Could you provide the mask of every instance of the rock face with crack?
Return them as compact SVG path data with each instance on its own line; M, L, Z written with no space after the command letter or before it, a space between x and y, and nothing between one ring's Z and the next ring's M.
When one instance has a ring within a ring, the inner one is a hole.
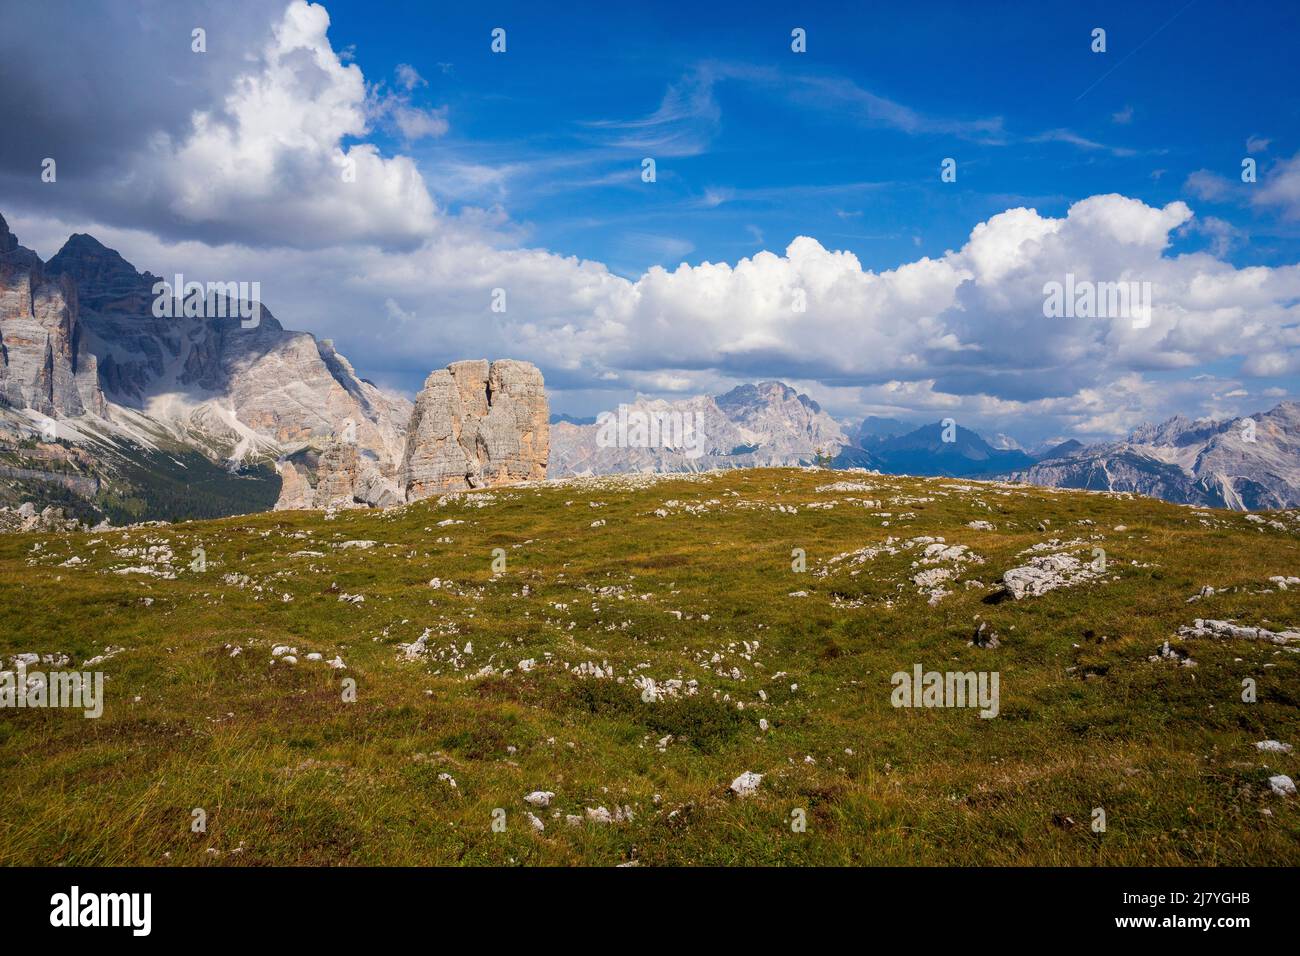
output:
M314 504L314 489L310 484L306 473L289 460L277 464L277 470L281 478L281 486L279 496L274 506L274 510L288 510L311 509Z
M400 480L406 500L412 501L442 493L545 478L549 453L549 408L540 371L530 363L505 359L491 362L480 360L458 362L428 375L411 416Z

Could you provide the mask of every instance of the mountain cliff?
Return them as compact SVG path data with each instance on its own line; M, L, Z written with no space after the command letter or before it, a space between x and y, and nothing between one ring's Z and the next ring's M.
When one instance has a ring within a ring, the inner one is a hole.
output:
M1066 443L1035 464L1012 477L1033 484L1067 488L1134 492L1178 503L1243 510L1285 509L1300 506L1300 403L1284 402L1269 411L1237 419L1191 421L1181 416L1133 430L1125 441L1084 446Z
M442 453L407 435L415 404L362 378L330 340L286 329L260 300L257 283L185 283L180 290L135 266L88 234L74 234L48 262L21 245L0 216L0 455L6 478L0 501L51 500L89 518L102 513L117 521L151 517L212 516L270 507L384 506L405 501L408 459L421 463ZM425 398L417 421L451 423L465 447L461 481L446 479L438 488L478 486L545 476L548 414L541 373L526 362L458 363L482 369L483 422L476 408L438 408L436 398ZM70 476L56 450L61 445L82 448L81 470ZM207 493L212 499L187 509L182 496L187 471L197 497ZM94 487L94 503L67 489ZM61 461L60 470L39 463Z

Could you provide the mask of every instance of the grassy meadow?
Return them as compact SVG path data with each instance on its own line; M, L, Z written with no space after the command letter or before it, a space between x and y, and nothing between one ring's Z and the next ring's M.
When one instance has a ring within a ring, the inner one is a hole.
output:
M813 469L761 469L683 476L584 479L447 496L389 511L282 512L90 533L0 535L0 656L61 653L106 675L103 717L62 709L0 709L0 865L314 865L1300 865L1300 799L1270 793L1270 775L1300 776L1300 753L1260 752L1258 740L1300 744L1300 642L1178 637L1179 627L1207 617L1281 631L1300 627L1300 584L1284 590L1269 578L1300 575L1300 515L1209 512L1141 498ZM999 715L984 720L974 708L894 708L891 674L924 670L999 673ZM1105 572L1035 597L997 599L1000 576L1038 554L1069 553L1090 566L1104 549ZM745 770L763 776L755 792L741 798L728 787ZM924 558L935 537L967 549L956 558ZM970 645L980 620L998 635L999 647ZM534 790L554 793L546 808L523 801ZM1243 701L1243 680L1255 681L1257 700Z

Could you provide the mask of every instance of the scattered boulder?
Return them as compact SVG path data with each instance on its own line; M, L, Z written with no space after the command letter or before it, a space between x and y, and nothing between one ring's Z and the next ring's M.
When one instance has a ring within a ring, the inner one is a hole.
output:
M1059 553L1031 558L1027 565L1011 569L1004 573L1001 584L1005 593L1018 600L1031 596L1039 596L1050 591L1079 584L1100 576L1090 564L1086 564L1069 554Z
M764 776L750 771L745 771L731 782L729 791L739 797L747 797L756 793Z
M991 629L986 621L980 621L975 630L969 645L985 649L994 649L1000 646L999 636Z
M1265 752L1287 754L1292 753L1293 745L1270 739L1257 742L1255 745L1258 750Z
M1166 639L1156 654L1149 657L1149 661L1156 662L1163 660L1171 661L1185 667L1197 667L1197 662L1191 658L1190 654L1185 648L1173 646Z
M1262 627L1236 625L1230 621L1206 619L1195 619L1192 625L1179 627L1179 635L1190 638L1211 637L1269 641L1276 644L1285 645L1295 641L1300 641L1300 631L1290 630L1275 632Z

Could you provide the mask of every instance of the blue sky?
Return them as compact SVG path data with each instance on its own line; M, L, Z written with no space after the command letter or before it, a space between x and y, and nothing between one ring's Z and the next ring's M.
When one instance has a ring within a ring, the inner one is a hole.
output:
M397 3L381 18L369 3L330 3L336 46L347 42L367 76L391 76L399 63L412 64L428 82L416 95L448 111L449 133L413 150L437 196L450 206L500 202L548 249L600 260L631 278L653 264L731 260L806 234L857 254L865 267L879 269L962 245L973 224L1016 204L1061 216L1073 200L1113 191L1159 205L1184 197L1187 176L1205 168L1235 180L1252 137L1260 165L1300 149L1295 41L1300 34L1300 5L1253 6L1178 0L1164 3L1008 4L936 3L913 5L822 4L575 5L562 15L533 5L496 4L467 12L448 4ZM1300 229L1227 200L1200 205L1245 233L1229 251L1234 262L1295 262ZM487 31L496 25L507 29L507 55L491 54ZM658 180L651 188L639 178L641 154L656 157ZM957 159L957 183L938 181L943 158ZM807 30L807 53L791 52L790 30ZM1106 29L1107 52L1091 52L1093 27ZM1188 235L1186 247L1211 241L1206 235Z
M920 423L954 416L962 426L1031 443L1067 436L1100 440L1173 414L1227 418L1300 397L1300 102L1295 95L1300 6L1215 2L1077 3L489 5L232 0L221 5L173 0L111 5L55 0L6 7L0 43L0 124L0 209L23 242L49 257L71 232L91 232L142 269L212 281L260 281L263 300L286 326L331 338L364 376L411 396L431 369L469 357L529 359L543 370L554 410L588 416L640 394L674 399L776 377L808 393L845 422L873 413ZM1067 277L1151 286L1153 321L1044 317L1044 286ZM39 179L43 157L58 157L58 184ZM491 30L506 30L506 53L491 52ZM791 51L792 29L806 30L807 53ZM1256 163L1257 182L1241 182L1242 160ZM941 181L941 162L956 161L956 182ZM641 181L645 157L656 161L656 182ZM201 25L207 49L196 55L190 36ZM1105 29L1106 52L1092 52L1095 28ZM491 310L497 289L508 295L506 312Z

